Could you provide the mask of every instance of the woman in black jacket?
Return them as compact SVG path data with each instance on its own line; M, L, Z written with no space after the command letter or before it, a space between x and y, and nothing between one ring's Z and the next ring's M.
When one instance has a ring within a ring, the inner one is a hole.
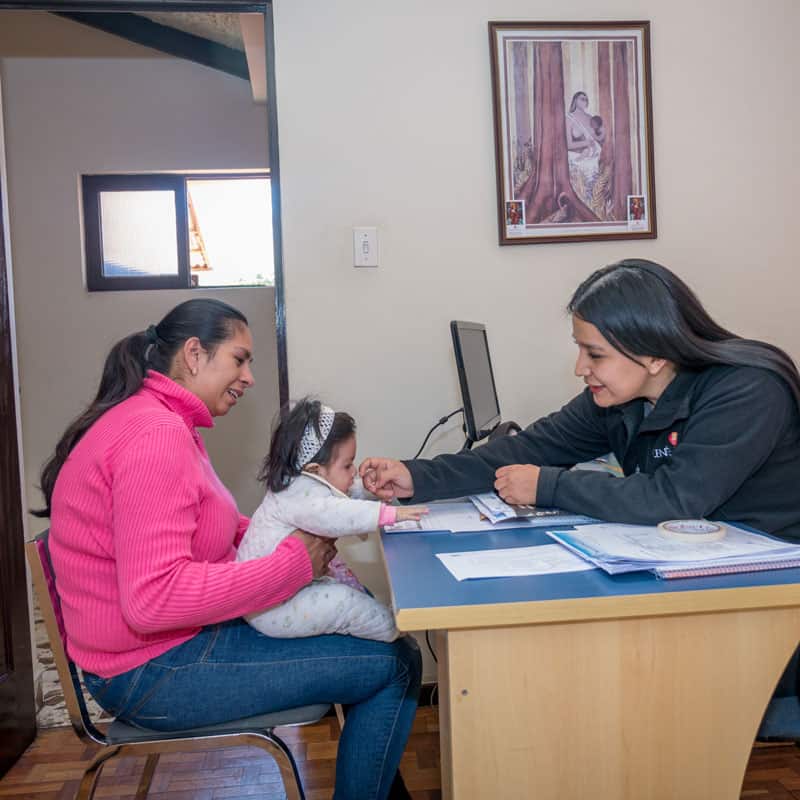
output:
M516 437L503 437L471 451L406 462L368 457L359 468L366 487L384 499L401 498L417 502L495 490L508 502L552 506L610 521L650 525L667 519L704 517L743 523L788 539L800 540L800 409L800 375L788 355L773 345L740 337L716 324L687 285L663 265L631 258L598 270L581 284L568 304L578 351L575 374L586 382L586 389L560 410L533 423ZM570 471L571 466L612 451L626 476L621 479L594 471Z

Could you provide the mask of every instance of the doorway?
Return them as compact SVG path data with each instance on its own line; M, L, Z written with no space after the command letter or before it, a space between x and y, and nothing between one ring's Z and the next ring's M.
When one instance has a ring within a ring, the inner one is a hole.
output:
M10 280L11 265L0 248L0 381L3 393L0 397L0 510L5 523L0 530L0 578L4 588L0 602L0 775L12 763L35 735L33 716L33 678L27 598L29 594L22 554L25 524L20 477L20 451L24 443L17 438L17 417L20 412L11 355L15 330ZM277 383L274 407L288 396L280 228L280 201L276 136L268 135L272 192L275 272L274 300L263 303L255 321L252 310L248 315L256 326L269 324L272 331L267 348L273 353L258 352L260 365L272 365ZM271 15L268 3L235 2L183 2L159 4L159 12L189 14L193 12L263 13L267 66L271 61ZM19 11L55 11L70 13L134 14L147 8L148 2L62 3L0 2L0 9ZM57 274L54 281L40 281L41 321L51 318L64 298L58 282L64 278ZM96 304L106 319L130 317L130 325L121 335L156 321L129 309L123 310L109 298ZM71 371L89 370L84 382L88 399L102 360L86 353L83 346L72 347L79 354ZM46 418L63 411L47 392L25 390L24 403L32 396L42 398L41 408L28 419ZM22 380L43 367L23 348L19 355ZM31 472L41 465L41 456L35 447L37 458L25 460L28 466L28 505L35 505L39 498L33 496ZM239 467L232 458L230 468L235 480L255 482L249 464ZM165 297L151 304L155 310L165 310L185 298ZM248 429L261 424L269 413L262 408L253 412ZM264 130L271 131L276 124L274 108L266 108ZM1 222L14 198L0 192ZM70 418L80 410L81 402L62 401ZM16 297L32 295L21 274ZM17 320L17 331L31 330L32 320ZM61 252L49 251L54 264L68 259ZM23 212L12 206L12 228ZM220 450L237 450L219 438ZM59 237L56 225L54 241L66 242L70 237ZM98 340L98 347L105 352L110 342ZM223 299L236 305L236 296L229 293ZM18 733L13 737L4 735L7 727ZM268 74L265 81L268 90L272 77ZM43 226L42 237L47 237L47 226ZM9 151L8 160L13 161L14 153ZM50 448L56 439L49 435Z

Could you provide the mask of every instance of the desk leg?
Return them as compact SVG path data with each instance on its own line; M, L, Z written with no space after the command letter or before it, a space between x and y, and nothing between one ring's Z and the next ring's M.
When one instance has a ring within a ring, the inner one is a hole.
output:
M453 631L439 636L440 713L444 799L563 800L737 800L758 723L783 669L800 638L800 610L792 608Z

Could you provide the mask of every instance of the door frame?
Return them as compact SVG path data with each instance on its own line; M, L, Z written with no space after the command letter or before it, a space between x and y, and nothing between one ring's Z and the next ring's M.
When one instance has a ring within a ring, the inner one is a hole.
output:
M276 96L274 26L271 0L256 3L249 0L176 0L172 2L153 0L103 0L36 2L20 0L0 0L0 10L14 10L68 12L131 12L142 11L215 13L263 13L265 21L267 108L267 129L272 207L275 313L279 391L281 407L288 402L289 393L284 276L277 108L273 100ZM25 531L22 465L21 432L19 418L12 275L11 275L8 225L9 211L4 183L0 180L0 359L5 359L11 370L12 380L0 382L0 487L0 508L6 521L7 536L0 539L0 585L10 587L8 571L26 576L23 547ZM33 675L32 639L28 615L23 631L10 627L11 621L4 619L7 641L0 641L0 648L5 648L6 657L23 667L27 657L29 674ZM2 109L0 105L0 178L5 176L7 167L2 138ZM21 733L19 742L23 749L35 737L35 715L32 726ZM30 696L20 702L27 707L34 708L34 686L31 680ZM5 764L0 756L0 776L13 762ZM11 633L17 638L14 648L10 647ZM24 597L30 596L26 581Z
M0 86L0 521L0 582L5 600L0 605L0 663L7 669L0 677L0 704L6 713L0 717L0 777L4 774L36 736L36 715L34 691L33 646L29 607L30 589L25 565L24 548L25 529L20 415L19 404L19 376L16 347L13 294L9 241L9 215L5 199L7 195L5 144L2 114L2 91Z

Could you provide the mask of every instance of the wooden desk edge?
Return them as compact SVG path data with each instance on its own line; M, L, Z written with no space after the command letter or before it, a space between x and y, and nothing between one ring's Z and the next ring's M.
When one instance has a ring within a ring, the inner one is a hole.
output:
M398 628L402 631L447 629L451 630L484 627L497 627L673 615L727 612L746 610L800 606L800 584L784 584L775 586L741 587L664 593L500 603L495 604L398 609L393 589L391 598Z

